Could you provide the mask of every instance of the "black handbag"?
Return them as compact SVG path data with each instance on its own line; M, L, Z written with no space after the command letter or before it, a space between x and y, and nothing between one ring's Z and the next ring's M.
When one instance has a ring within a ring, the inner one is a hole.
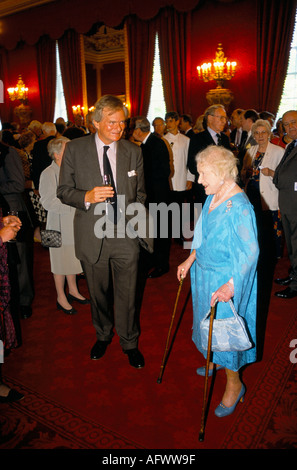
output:
M56 230L48 230L44 229L46 230L41 230L41 245L45 248L58 248L62 246L62 239L61 232Z

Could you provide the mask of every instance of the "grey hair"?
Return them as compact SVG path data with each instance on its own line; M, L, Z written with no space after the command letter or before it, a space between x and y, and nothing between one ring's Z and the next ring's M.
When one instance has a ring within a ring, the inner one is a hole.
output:
M139 128L142 132L149 132L150 130L150 123L148 119L144 116L137 116L135 119L135 129Z
M52 122L44 122L42 125L42 131L45 136L54 135L56 135L57 130L55 124Z
M221 109L225 111L226 111L224 106L220 104L214 104L216 105L212 105L207 108L204 113L203 123L203 127L206 131L208 124L208 117L209 115L214 116L217 109Z
M40 122L36 120L32 120L28 126L28 130L30 130L34 132L36 130L40 130L40 131L42 130L42 126L41 122Z
M206 109L204 114L206 119L209 115L214 115L216 110L219 109L223 109L225 112L225 107L223 105L219 104L215 104L210 106Z
M126 119L128 116L128 111L121 99L113 95L103 95L95 104L95 109L93 113L92 119L97 122L101 122L103 115L103 111L105 108L109 109L111 113L113 113L120 110L124 111Z
M60 154L62 150L63 144L64 143L66 143L70 141L71 140L67 138L62 136L61 137L52 139L49 142L47 146L48 152L51 158L54 160L55 156L55 154Z
M196 158L197 164L204 165L211 167L214 173L222 178L229 178L236 181L238 177L238 159L234 156L233 152L221 146L211 145L199 153Z
M259 120L255 121L251 128L251 132L253 137L256 131L259 127L265 127L267 131L269 136L271 135L271 126L269 122L269 121L262 119L257 119Z

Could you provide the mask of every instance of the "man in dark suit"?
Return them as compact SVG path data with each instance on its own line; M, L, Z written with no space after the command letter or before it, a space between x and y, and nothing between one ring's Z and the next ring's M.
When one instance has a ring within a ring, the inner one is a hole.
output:
M121 138L124 130L127 111L121 100L114 96L105 95L96 103L92 121L98 132L94 134L73 140L66 145L60 172L60 179L57 194L63 203L76 207L74 222L75 249L77 258L81 260L90 293L93 325L96 331L97 340L91 351L91 359L98 359L102 357L112 339L114 325L119 336L122 349L128 356L130 365L137 368L144 367L144 359L138 348L139 327L136 320L135 309L135 297L139 251L139 240L130 225L136 210L147 212L144 206L146 196L145 191L142 153L140 148L127 140ZM103 186L104 178L107 174L111 179L111 186ZM116 205L115 218L112 208ZM149 238L147 248L151 250ZM139 208L133 209L137 204Z
M242 119L242 128L245 133L245 138L241 143L237 157L239 162L238 166L239 174L240 175L242 168L243 164L243 160L247 150L252 146L258 144L255 140L252 135L251 129L253 124L259 119L258 113L253 109L249 109L243 112Z
M191 173L195 175L195 185L194 190L196 202L200 203L205 201L205 194L203 186L198 183L198 175L196 159L196 155L201 151L210 145L219 145L231 150L229 139L223 132L227 119L227 115L223 105L217 104L218 105L213 105L207 108L204 115L204 128L205 130L194 135L190 140L188 156L188 167Z
M191 138L195 133L193 130L192 125L193 127L193 121L191 115L187 114L184 114L180 116L180 118L179 127L180 131L188 137Z
M150 211L149 204L153 203L158 204L162 203L169 204L170 200L170 187L169 183L170 169L170 159L167 147L163 139L150 132L150 123L147 118L143 116L135 117L135 128L133 134L135 140L141 142L141 147L143 155L144 165L144 174L147 197L146 204ZM149 278L156 278L161 276L169 271L170 238L168 233L166 237L161 237L160 230L160 219L156 225L156 236L154 242L153 266L154 268L148 275Z
M47 148L48 142L56 136L57 130L55 124L50 122L45 122L42 126L42 131L44 138L35 142L32 152L32 177L34 184L35 189L39 189L39 181L42 171L46 168L52 163L52 159L49 155Z
M233 145L235 149L238 149L245 143L247 135L247 132L242 129L242 117L244 112L245 111L239 108L233 111L230 118L231 122L232 128L230 135L230 141L232 145Z
M283 279L276 279L276 282L281 285L287 286L284 290L274 293L278 297L287 299L297 297L297 111L291 110L285 113L282 118L282 123L287 134L292 141L286 148L285 154L275 171L273 181L279 191L279 206L281 214L283 228L291 266L290 276Z

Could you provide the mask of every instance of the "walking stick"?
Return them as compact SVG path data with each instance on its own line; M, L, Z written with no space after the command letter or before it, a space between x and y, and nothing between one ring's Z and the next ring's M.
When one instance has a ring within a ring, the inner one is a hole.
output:
M199 434L199 441L202 442L204 441L205 427L205 415L207 398L208 380L209 367L211 348L212 338L213 322L215 313L215 309L216 303L211 309L210 319L209 326L208 340L207 359L206 363L205 376L204 393L202 411L201 422L201 426Z
M169 329L167 337L166 345L160 370L159 376L157 380L157 383L161 383L164 370L164 366L166 361L169 342L169 341L174 320L178 302L183 282L184 278L183 278L182 274L181 277L175 303L173 312Z

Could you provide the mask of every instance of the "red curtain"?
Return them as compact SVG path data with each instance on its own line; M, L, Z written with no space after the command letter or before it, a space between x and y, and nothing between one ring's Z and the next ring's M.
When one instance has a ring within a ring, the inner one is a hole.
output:
M258 2L258 61L257 66L259 90L259 105L258 109L262 111L266 110L276 114L280 102L287 70L290 48L294 27L297 3L297 0L263 0Z
M37 55L37 64L41 105L42 115L42 122L53 122L55 109L56 87L56 41L46 36L42 36L36 45Z
M128 18L126 23L127 29L129 60L130 92L130 100L131 104L130 115L134 117L138 115L147 115L150 99L152 80L153 66L155 45L156 25L154 20L147 21L141 20L135 16Z
M169 8L162 11L158 18L158 28L160 55L160 62L163 80L164 95L167 111L176 111L180 113L190 113L191 109L189 95L191 75L191 12L181 13Z
M0 115L1 123L6 122L11 122L12 118L12 109L8 95L7 90L9 86L8 75L7 52L3 47L0 51L0 77L2 81L3 85L4 102L2 104L0 101Z
M74 119L72 107L78 105L83 106L83 92L82 69L81 46L80 34L73 30L67 30L64 34L58 41L60 61L61 71L66 105L68 117L69 120L73 121Z

